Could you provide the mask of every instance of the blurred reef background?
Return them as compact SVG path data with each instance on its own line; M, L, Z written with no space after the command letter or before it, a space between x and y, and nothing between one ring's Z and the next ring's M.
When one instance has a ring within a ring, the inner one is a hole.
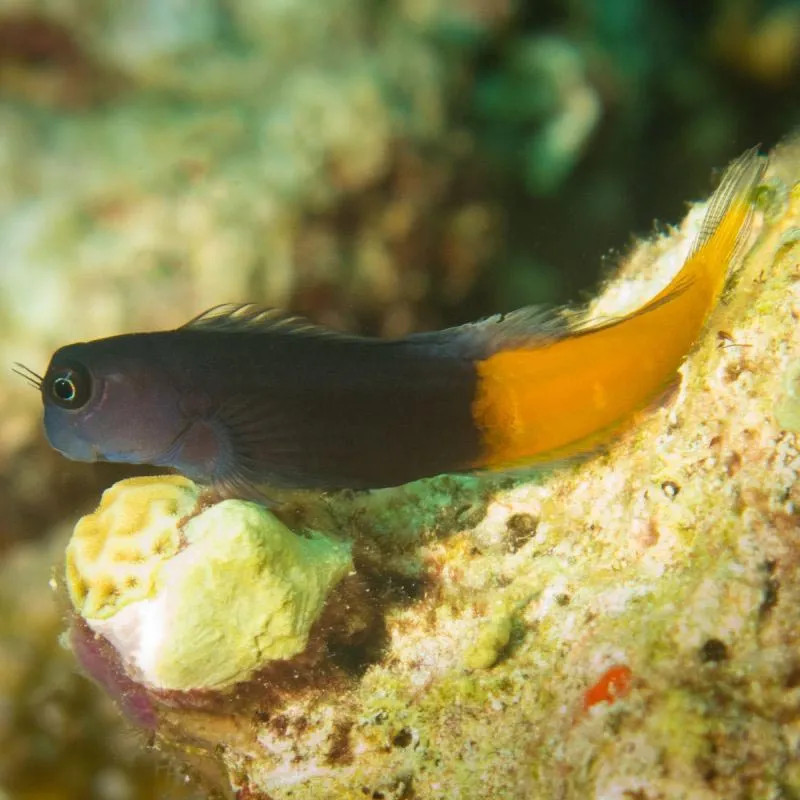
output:
M0 365L20 361L41 372L59 344L132 330L173 327L217 302L250 300L292 309L334 327L386 336L442 326L530 303L575 301L591 293L634 237L652 233L654 220L677 223L690 199L707 196L713 170L753 143L771 144L800 124L800 3L736 0L705 3L565 0L140 0L0 0ZM141 750L143 739L122 723L106 699L74 671L72 657L57 644L64 610L57 607L47 583L73 521L95 504L100 491L127 471L69 463L49 450L40 432L40 403L28 387L5 368L0 379L0 548L0 798L123 800L160 796L200 797L198 788Z

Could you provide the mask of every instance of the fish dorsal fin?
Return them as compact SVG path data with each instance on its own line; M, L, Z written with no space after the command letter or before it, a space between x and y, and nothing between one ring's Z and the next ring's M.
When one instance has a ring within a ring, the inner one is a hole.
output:
M182 329L211 332L227 332L256 333L277 332L312 337L326 337L344 340L361 340L362 337L337 331L314 323L304 317L276 308L266 307L253 303L234 304L230 303L215 306L201 313L182 326Z
M314 323L303 317L278 309L248 304L225 304L213 307L187 322L181 329L206 332L249 333L277 333L371 345L397 344L430 349L430 351L465 358L481 358L511 347L528 347L562 338L569 333L571 326L562 310L536 306L531 306L442 330L414 333L400 339L383 339L339 332Z
M462 326L466 334L473 328L491 339L498 337L505 341L519 339L528 340L532 338L548 339L559 338L568 331L569 325L564 309L554 306L538 306L534 305L520 308L506 313L496 314L473 323Z
M544 306L528 306L506 313L496 314L489 317L440 332L416 334L408 338L436 337L437 333L445 340L461 344L468 351L474 349L480 358L505 349L535 346L562 338L570 332L570 324L563 309Z

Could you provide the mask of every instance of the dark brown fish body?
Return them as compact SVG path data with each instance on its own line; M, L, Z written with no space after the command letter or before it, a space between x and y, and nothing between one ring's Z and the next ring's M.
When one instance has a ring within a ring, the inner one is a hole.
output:
M634 311L618 319L567 323L563 315L530 308L451 329L386 341L334 333L300 319L251 305L217 307L174 331L125 335L61 348L54 355L43 379L22 368L21 373L42 390L46 434L54 447L75 460L105 460L170 466L201 482L243 494L263 484L285 487L358 488L389 486L444 472L549 461L582 452L621 426L664 389L692 345L719 296L748 229L753 208L752 197L766 162L752 149L727 169L683 266L657 295Z
M200 325L166 332L127 335L64 347L55 354L47 375L77 364L89 371L95 395L78 413L55 406L46 408L45 425L53 445L70 457L140 462L172 467L197 480L218 485L265 484L282 487L363 488L394 485L449 470L469 468L479 456L480 444L470 410L476 376L471 360L460 356L448 342L436 348L427 336L391 341L344 336L285 323L258 328L216 329ZM113 432L105 423L115 419Z
M469 411L476 377L471 362L409 343L327 336L297 336L216 332L202 333L178 330L166 348L156 344L164 370L172 376L181 396L183 418L196 420L195 431L213 430L213 436L227 441L236 473L252 481L292 487L359 488L394 485L455 468L467 469L479 455L479 439ZM197 474L198 479L226 480L227 468L220 474ZM191 446L192 432L187 432L181 452Z

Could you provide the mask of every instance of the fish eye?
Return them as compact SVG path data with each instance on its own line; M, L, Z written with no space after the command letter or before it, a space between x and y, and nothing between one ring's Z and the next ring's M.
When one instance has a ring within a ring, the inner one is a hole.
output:
M91 392L91 379L86 369L79 365L72 365L60 368L50 376L48 390L49 398L59 406L66 409L77 409L83 406L89 399Z

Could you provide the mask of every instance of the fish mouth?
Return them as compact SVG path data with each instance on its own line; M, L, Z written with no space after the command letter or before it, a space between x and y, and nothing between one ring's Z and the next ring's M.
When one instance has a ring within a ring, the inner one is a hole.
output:
M93 444L84 441L78 437L74 437L64 448L54 445L62 454L73 460L85 462L107 461L105 455Z
M90 462L103 458L96 445L83 439L61 415L55 414L46 408L44 418L44 425L46 437L53 448L69 459L77 461Z

